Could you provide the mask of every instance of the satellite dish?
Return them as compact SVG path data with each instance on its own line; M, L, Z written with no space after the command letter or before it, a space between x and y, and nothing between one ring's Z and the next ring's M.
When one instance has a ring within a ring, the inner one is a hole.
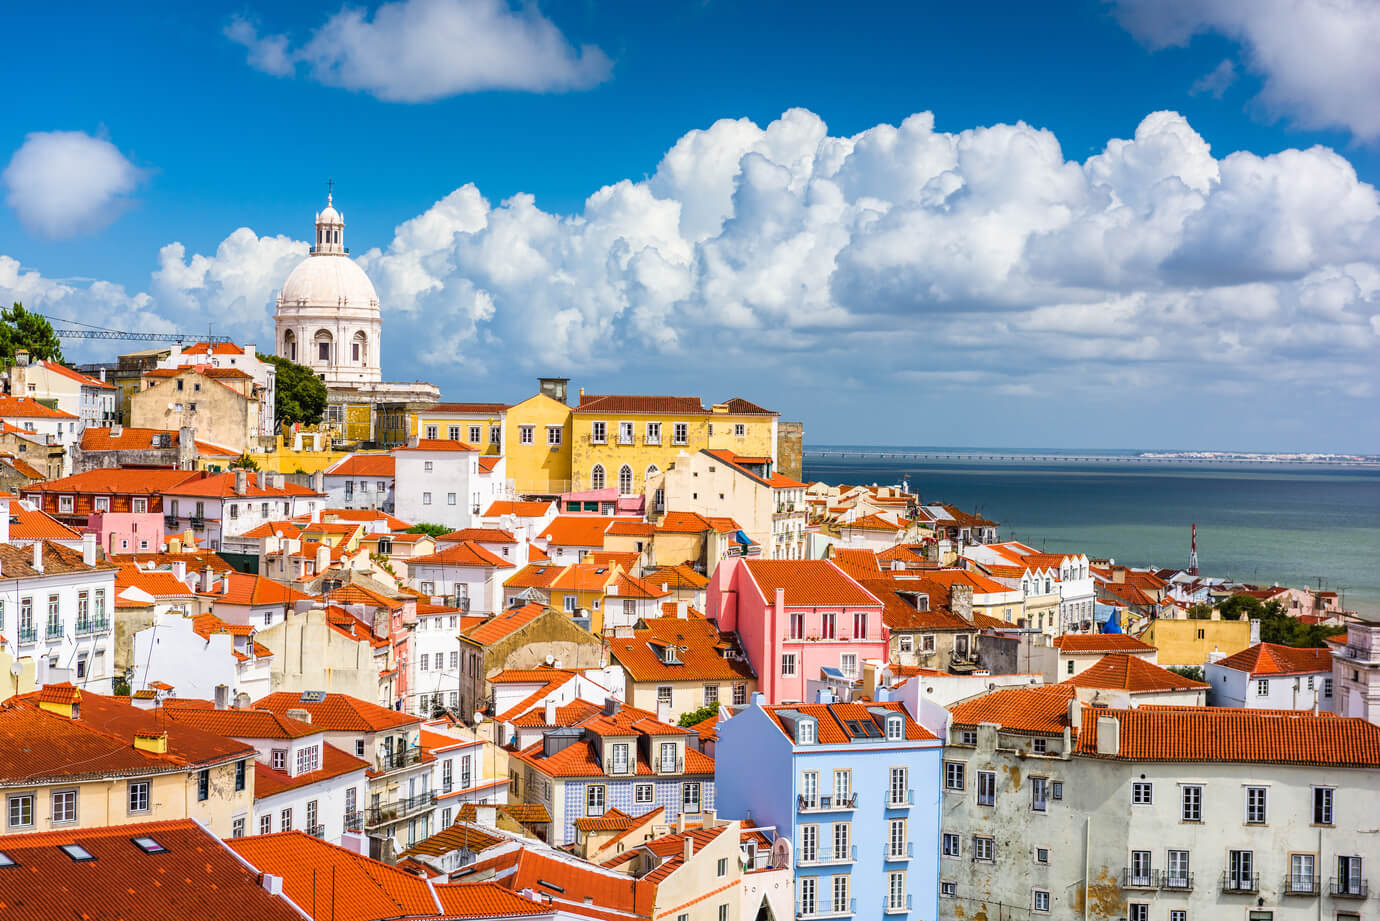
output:
M15 661L11 663L9 670L11 675L17 677L21 675L23 669L19 661Z
M545 664L548 666L552 666L554 663L554 656L550 654L545 656Z
M473 714L474 721L476 725L482 723L484 720L484 714L480 711L475 711Z

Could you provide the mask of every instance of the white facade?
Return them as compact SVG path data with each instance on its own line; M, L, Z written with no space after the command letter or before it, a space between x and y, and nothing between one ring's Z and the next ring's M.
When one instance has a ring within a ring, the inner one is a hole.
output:
M49 445L61 445L64 451L62 476L71 475L74 469L73 456L75 448L79 445L84 424L78 416L60 411L48 411L41 415L30 414L21 406L7 415L0 415L0 422L28 431Z
M277 434L275 414L276 400L276 368L271 363L260 361L254 343L239 346L227 343L223 344L199 343L185 352L180 344L174 345L169 355L158 363L158 368L175 369L185 365L208 365L218 368L234 368L250 375L253 379L259 401L259 434L269 436Z
M1333 679L1335 696L1334 708L1340 715L1359 717L1374 723L1380 723L1380 622L1362 619L1348 624L1346 644L1333 644Z
M490 566L472 566L435 562L409 562L407 571L409 587L415 588L430 597L443 599L444 603L467 609L466 613L481 614L497 613L503 610L504 580L512 574L513 569ZM525 565L525 560L517 566Z
M343 238L344 217L333 208L329 194L327 207L315 216L315 240L309 256L292 271L279 294L275 319L275 354L305 366L321 377L327 387L353 387L381 381L381 319L378 295L364 271L350 259Z
M473 449L449 446L438 449L400 448L395 451L395 515L406 521L420 523L434 523L457 529L470 527L476 518L472 493L478 482L479 455Z
M431 785L437 796L436 830L444 829L455 821L460 807L465 803L488 804L504 804L508 802L509 780L505 773L506 754L491 750L492 744L477 736L473 730L451 725L445 721L434 721L423 725L428 734L447 738L451 741L431 745L429 749L435 758Z
M395 508L394 475L378 475L364 476L356 474L347 475L334 473L329 469L323 473L323 486L326 496L326 507L349 509L376 509L392 514Z
M1334 702L1334 681L1331 669L1310 674L1278 675L1252 675L1246 671L1210 662L1205 666L1205 680L1209 683L1208 702L1210 706L1261 709L1298 710L1319 710L1332 711Z
M175 487L164 494L164 515L169 521L176 520L176 527L168 527L169 532L190 530L210 549L249 553L257 553L258 541L252 541L245 545L232 543L233 539L266 523L303 515L314 518L325 507L326 497L322 494L292 492L282 489L275 475L259 473L256 482L266 483L265 488L250 488L245 471L240 470L220 476L235 476L235 485L232 495L214 496L178 493ZM191 486L205 481L193 480L186 485Z
M134 634L134 669L130 686L136 690L147 688L156 680L171 685L180 698L212 700L220 708L258 699L270 692L270 656L255 657L253 631L236 634L224 632L203 637L194 631L192 617L175 612L155 614L153 624Z
M459 612L452 610L427 610L431 606L419 605L416 624L410 639L408 694L406 710L429 720L436 707L455 709L459 704L460 665L459 654ZM457 714L468 719L470 714ZM477 679L482 684L482 676Z
M96 566L94 538L83 545L83 563L78 571L59 572L51 560L45 564L44 554L54 552L54 545L41 542L22 548L6 545L8 549L23 556L24 573L14 564L0 576L0 614L4 620L3 633L18 667L23 668L26 661L33 663L35 687L66 681L101 694L112 694L114 651L113 615L116 568L108 565ZM3 515L5 533L8 528L7 504Z

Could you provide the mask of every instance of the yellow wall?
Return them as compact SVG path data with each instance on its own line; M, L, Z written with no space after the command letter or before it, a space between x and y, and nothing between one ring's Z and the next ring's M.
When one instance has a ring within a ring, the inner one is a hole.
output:
M1217 651L1228 657L1251 646L1250 621L1190 620L1159 619L1152 622L1140 639L1158 649L1158 664L1164 667L1179 665L1203 666L1210 652Z
M502 454L504 445L491 444L490 431L491 426L500 426L505 444L508 436L505 423L505 414L450 413L429 411L419 411L410 416L410 436L424 438L428 426L436 426L437 438L450 439L449 429L453 426L460 428L458 440L480 449L483 455L496 456ZM481 437L477 443L469 438L469 429L473 424L481 427Z
M353 452L332 450L316 451L295 451L286 446L281 436L277 436L275 449L271 452L250 452L249 457L257 463L260 470L288 474L300 471L310 474L326 468L351 454Z
M131 397L131 427L176 431L185 426L193 427L197 440L207 441L242 453L257 441L259 401L217 381L192 371L187 371L174 378L163 379L145 378L143 390ZM176 390L177 381L183 381L183 391ZM173 408L178 405L184 407L180 412Z
M714 432L708 436L708 448L726 450L740 455L758 457L776 457L776 440L773 432L775 416L761 415L741 415L715 412L709 419ZM743 424L745 428L744 436L735 435L735 424Z
M542 394L537 394L509 409L504 422L504 436L507 477L513 480L519 494L555 494L571 490L571 410L567 405ZM547 425L562 425L562 443L555 451L547 444ZM533 444L525 445L520 443L520 430L523 425L533 425Z
M681 452L692 453L708 446L709 417L701 414L688 415L619 413L588 413L577 409L572 412L573 438L572 469L575 490L592 489L591 475L595 466L602 464L605 474L604 486L608 488L617 488L619 484L619 469L626 464L632 469L632 494L642 493L649 465L656 465L658 472L664 472ZM634 426L632 444L619 444L619 423L631 421ZM649 422L661 423L660 444L647 444L646 427ZM605 444L594 443L592 437L593 422L605 422ZM686 423L687 437L685 444L673 444L675 423Z

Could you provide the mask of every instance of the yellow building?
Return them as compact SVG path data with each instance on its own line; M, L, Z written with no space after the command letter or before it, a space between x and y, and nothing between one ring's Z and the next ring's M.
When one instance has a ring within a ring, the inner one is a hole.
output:
M464 442L486 455L497 456L503 453L506 417L509 407L500 403L438 403L412 414L410 434L415 437L431 440L442 439Z
M1251 621L1246 620L1226 621L1218 619L1202 620L1157 619L1152 621L1139 639L1157 648L1157 663L1162 666L1203 666L1212 652L1229 656L1248 648L1257 640L1252 637Z
M543 391L509 408L504 417L503 439L506 446L506 470L518 493L524 495L557 495L571 490L571 409L562 400L551 395L555 388L548 388L547 381L543 381ZM563 386L558 393L564 396Z
M188 818L199 820L221 838L246 833L254 798L253 746L159 718L158 713L60 683L12 701L0 714L0 736L43 740L44 744L26 749L8 748L0 752L3 795L6 801L6 831L10 833L94 827Z

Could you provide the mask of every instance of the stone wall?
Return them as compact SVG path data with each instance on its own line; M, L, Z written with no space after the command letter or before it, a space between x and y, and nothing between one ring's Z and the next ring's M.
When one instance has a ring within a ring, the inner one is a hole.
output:
M777 426L777 458L776 471L785 476L798 480L802 478L803 468L803 423L780 421Z

